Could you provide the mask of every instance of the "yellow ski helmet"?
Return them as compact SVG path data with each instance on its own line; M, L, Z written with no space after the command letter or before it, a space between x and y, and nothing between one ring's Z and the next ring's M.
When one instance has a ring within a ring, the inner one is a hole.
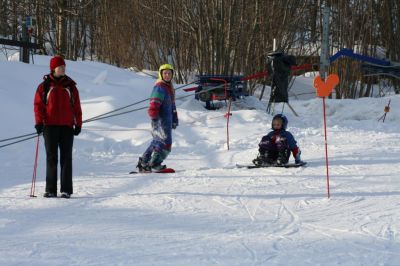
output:
M174 70L172 66L173 65L168 64L164 64L159 67L158 76L159 80L162 80L162 71L165 70L171 70L172 72L172 74L174 74Z

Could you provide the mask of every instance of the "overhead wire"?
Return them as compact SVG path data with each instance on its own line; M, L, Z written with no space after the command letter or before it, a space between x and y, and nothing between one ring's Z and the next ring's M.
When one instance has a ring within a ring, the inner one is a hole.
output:
M115 115L111 115L107 116L107 115L127 108L147 101L151 98L146 98L146 99L139 101L133 103L113 110L93 117L85 120L82 122L85 123L90 122L102 119L102 117L107 118L132 112L144 109L146 107L136 109L126 112L119 113ZM21 139L23 139L21 141L17 141L2 145L0 147L1 148L8 146L31 139L32 138L26 138L24 137L33 136L37 136L36 132L33 133L31 133L13 137L2 139L1 138L0 143L2 142L6 142L12 140ZM196 80L192 82L181 86L175 89L175 91L179 90L189 85L197 82L197 80Z
M14 137L4 139L0 140L0 142L4 142L12 140L26 137L30 136L37 135L37 133L29 133L31 134L27 134Z
M106 116L109 114L134 106L147 101L151 98L147 98L142 100L141 100L125 106L118 108L102 114L89 118L83 121L83 123L91 122L92 121L100 120L99 118L103 117L103 116L107 118L113 116ZM181 86L175 89L175 91L179 90L185 87L194 83L198 82L198 80L196 80L192 82ZM126 112L124 112L120 114L124 114Z
M87 123L104 119L118 116L137 111L143 110L149 108L146 106L114 114L111 114L122 110L139 104L147 101L151 98L147 98L133 103L110 111L90 118L83 121L83 123ZM0 142L6 142L11 140L20 139L20 140L8 143L0 146L0 149L8 146L29 140L37 137L37 133L30 133L24 135L8 138L0 140ZM208 89L195 92L194 95L198 95L204 93L226 86L226 84L230 84L231 82L226 83L222 84L208 88ZM191 84L198 82L198 79L192 82L181 86L175 89L175 91L179 90ZM184 99L193 96L193 94L188 94L188 95L177 97L176 100Z
M144 102L149 100L151 98L148 98L125 106L124 106L105 113L96 116L85 120L84 119L83 123L86 123L100 120L113 117L146 109L148 108L147 106L134 109L114 114L113 113ZM9 138L0 140L0 142L5 142L16 139L20 139L20 140L8 143L0 146L0 149L9 146L32 139L37 137L37 133L30 133L23 135ZM221 87L225 86L225 84L221 84L221 85L211 87L211 88L197 92L193 93L196 95L203 93L220 88ZM196 82L197 82L197 80L179 87L174 90L176 91ZM182 99L193 96L193 94L190 94L188 95L182 96L175 99Z
M16 141L2 145L0 147L1 148L13 145L14 144L15 144L29 140L37 137L37 133L32 133L35 135L30 137L29 137Z
M106 115L101 116L101 117L85 120L85 122L91 122L104 119L113 117L129 113L146 109L149 107L145 106L143 107L142 107L114 114L105 116ZM203 93L217 89L225 86L225 84L221 84L221 85L211 87L211 88L204 90L198 91L200 92L195 92L194 95L197 95ZM184 99L185 98L192 97L193 95L194 94L188 94L190 95L181 96L176 98L176 100ZM149 99L145 99L148 100L151 98L147 98ZM144 100L140 102L146 101ZM110 111L109 113L111 113Z

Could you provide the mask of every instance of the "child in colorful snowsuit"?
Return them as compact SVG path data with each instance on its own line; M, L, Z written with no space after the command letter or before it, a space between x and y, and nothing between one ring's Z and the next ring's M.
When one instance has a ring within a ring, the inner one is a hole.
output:
M286 130L288 122L287 117L281 114L276 114L273 118L271 125L273 130L265 136L263 136L261 141L259 144L259 154L257 158L252 161L256 165L268 165L275 164L280 165L287 164L290 156L290 152L292 152L296 164L302 163L300 155L301 153L293 136L290 132Z
M35 94L34 103L35 123L35 127L38 134L43 133L46 151L46 185L45 192L43 196L48 198L57 197L57 176L58 150L60 150L60 185L61 198L69 198L73 193L72 170L72 153L74 136L80 135L82 124L82 113L78 89L75 82L65 74L65 62L61 56L54 56L50 61L50 67L51 73L45 76L43 82L39 85Z
M160 66L158 75L160 76L153 89L150 99L148 114L151 119L152 133L153 139L149 146L144 153L139 159L137 166L140 172L159 171L166 168L162 163L167 157L171 150L172 140L172 129L176 129L178 125L178 119L175 102L175 96L172 81L174 68L169 64L165 64Z

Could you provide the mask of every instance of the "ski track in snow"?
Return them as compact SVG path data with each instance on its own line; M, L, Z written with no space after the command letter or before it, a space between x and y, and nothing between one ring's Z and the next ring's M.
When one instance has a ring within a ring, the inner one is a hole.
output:
M311 161L309 167L294 169L236 169L229 166L234 162L233 157L240 157L240 151L234 151L226 161L228 166L215 168L201 166L197 169L187 169L170 175L160 174L148 174L128 175L119 171L106 174L75 177L76 192L70 200L58 199L28 198L30 183L21 184L1 191L1 201L2 217L12 217L16 220L0 220L0 230L14 232L9 236L2 234L7 240L9 257L15 254L9 250L19 250L27 259L14 259L14 262L23 263L32 258L39 264L46 262L56 264L74 254L71 264L95 264L81 252L76 252L77 248L97 253L99 249L98 241L107 241L123 250L107 250L108 255L124 262L140 261L144 265L155 263L183 265L193 261L202 265L280 265L284 262L293 265L319 264L324 265L362 265L396 265L399 258L397 251L399 247L397 213L399 205L393 198L398 200L400 195L398 182L389 192L383 181L394 181L386 170L373 170L371 175L366 174L365 167L374 169L377 165L367 165L362 161L341 164L335 168L335 155L331 163L331 200L326 199L324 164ZM33 239L39 236L46 238L45 244L39 240L24 244L24 238ZM44 191L44 180L38 181L36 191ZM46 251L49 247L65 256L59 257ZM103 266L111 262L110 258L100 256ZM124 155L123 161L134 161L135 156ZM63 249L69 241L73 242L66 253ZM342 254L342 258L335 258L326 254ZM384 211L375 207L381 204L386 207ZM195 155L185 160L197 160ZM180 155L170 155L179 159ZM159 228L152 232L152 227ZM296 258L301 258L301 264Z

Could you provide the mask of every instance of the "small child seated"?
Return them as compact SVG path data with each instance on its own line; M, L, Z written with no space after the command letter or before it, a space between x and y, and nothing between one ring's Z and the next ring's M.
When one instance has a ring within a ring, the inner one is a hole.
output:
M252 161L256 165L266 165L275 164L280 165L287 164L290 156L290 152L292 152L296 164L302 163L300 156L301 153L293 136L289 131L286 131L288 120L283 114L278 114L273 117L272 123L272 127L273 131L264 136L259 144L259 154L257 158Z

